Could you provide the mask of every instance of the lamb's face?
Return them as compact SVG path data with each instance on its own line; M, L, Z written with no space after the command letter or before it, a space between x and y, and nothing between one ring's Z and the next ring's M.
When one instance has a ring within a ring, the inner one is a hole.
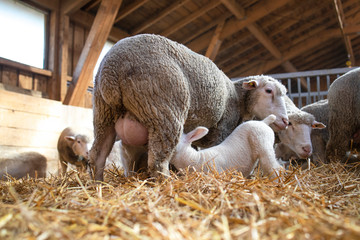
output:
M285 130L279 131L278 134L279 138L282 143L286 145L293 151L301 158L305 158L310 157L312 153L311 134L311 130L312 130L311 126L310 126L306 124L299 124L295 122L292 123L290 119L289 127Z
M254 92L251 95L250 100L251 108L249 109L254 116L259 119L263 119L271 114L275 114L276 118L275 122L271 126L275 132L286 129L288 124L288 118L285 105L285 98L286 90L284 86L276 80L271 78L270 81L267 76L263 78L265 79L259 78L255 79L243 84L245 84L245 89L249 90L252 88Z

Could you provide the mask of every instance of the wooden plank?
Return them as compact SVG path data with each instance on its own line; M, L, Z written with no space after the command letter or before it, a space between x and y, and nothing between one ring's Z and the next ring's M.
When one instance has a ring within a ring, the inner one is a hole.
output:
M4 65L2 73L2 83L7 85L14 86L18 86L18 80L17 82L18 77L18 73L16 69L11 67L5 67Z
M84 46L85 41L85 37L84 28L76 24L74 25L73 44L73 48L72 55L73 53L72 60L72 68L74 72L75 69L81 54L82 50ZM67 74L72 75L73 72L69 73Z
M150 0L137 0L133 1L128 5L123 7L119 12L115 19L114 23L116 23L130 14L140 7L144 5L145 3L149 1Z
M33 73L39 74L50 77L52 76L52 71L46 70L47 69L42 69L26 65L15 61L0 57L0 65L3 65L9 67L15 68L21 70L27 71Z
M80 10L75 13L71 15L71 20L84 26L89 29L90 29L94 21L95 17L88 13ZM112 27L109 35L109 39L114 42L116 42L121 39L130 36L130 34L118 28L114 27Z
M211 0L209 3L201 7L201 8L194 12L189 15L182 20L181 20L170 27L171 28L166 29L160 33L160 35L167 36L168 36L175 32L181 28L185 26L191 22L205 13L221 4L222 3L217 0Z
M45 115L37 113L34 113L19 111L12 109L5 109L0 106L0 126L7 128L14 128L32 130L36 131L40 129L43 131L52 132L58 134L62 130L63 126L61 120L61 116L53 116ZM54 126L60 126L59 130Z
M55 133L51 133L44 131L34 130L30 130L15 128L9 128L0 126L0 136L7 136L0 138L0 145L5 146L27 147L42 148L52 148L56 147L59 134Z
M111 29L117 12L120 6L121 1L113 0L103 0L100 6L92 27L88 36L84 47L82 52L78 63L73 75L73 80L67 91L66 96L64 100L64 104L75 105L79 105L83 95L85 93L91 79L92 71L95 66L96 62L105 43L107 39Z
M73 13L77 11L83 6L87 4L91 0L62 0L61 3L61 14L69 14Z
M61 102L56 101L42 98L36 98L32 96L17 93L0 89L0 108L5 109L20 111L34 113L40 113L44 115L53 116L59 116L61 113L61 106L62 106Z
M234 0L221 0L221 2L225 5L227 9L233 13L237 19L243 19L245 15L245 10Z
M219 37L223 28L225 21L224 21L217 25L214 35L211 40L208 48L206 52L205 56L211 59L212 60L214 60L220 48L222 42L223 41L219 39Z
M38 91L40 91L44 93L45 94L47 94L47 86L48 78L40 75L35 74L34 77L34 81L33 90Z
M32 90L33 88L33 79L32 74L27 72L21 71L19 71L18 82L19 80L19 87L26 89Z
M182 6L187 2L190 0L178 0L172 3L172 4L161 11L160 12L155 14L148 19L148 20L144 22L140 25L134 28L131 33L133 35L137 34L141 32L150 26L159 21L166 16L177 9Z

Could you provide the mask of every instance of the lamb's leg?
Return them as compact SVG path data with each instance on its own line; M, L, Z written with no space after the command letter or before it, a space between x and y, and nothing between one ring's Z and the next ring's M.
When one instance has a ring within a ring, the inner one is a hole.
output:
M62 157L60 157L61 172L63 176L64 174L65 176L67 169L67 162L66 164Z
M95 180L99 181L103 181L103 175L106 159L110 152L114 144L116 136L115 125L114 118L115 120L115 114L113 109L108 105L104 102L100 94L95 90L94 99L94 104L93 108L94 112L94 117L93 121L94 129L94 141L91 149L89 154L90 160L90 166L94 176Z
M270 146L268 147L263 149L259 154L259 159L261 168L262 168L265 175L274 176L283 168L276 159L275 153L272 147Z

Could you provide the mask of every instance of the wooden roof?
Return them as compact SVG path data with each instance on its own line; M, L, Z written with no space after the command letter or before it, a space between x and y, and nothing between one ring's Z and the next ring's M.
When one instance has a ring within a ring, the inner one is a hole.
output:
M69 16L70 20L90 26L99 12L100 5L111 1L121 2L120 8L112 7L106 11L116 11L109 37L113 42L125 37L141 33L151 33L160 34L185 45L194 51L210 57L229 77L238 77L251 75L301 71L345 67L349 65L360 66L360 0L206 0L122 0L61 0L60 5L61 12ZM29 0L45 7L53 7L52 0Z

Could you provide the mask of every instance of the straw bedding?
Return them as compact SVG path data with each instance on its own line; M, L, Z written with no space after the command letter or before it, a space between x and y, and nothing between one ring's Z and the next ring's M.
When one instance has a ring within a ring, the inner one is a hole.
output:
M237 172L225 173L221 175L214 173L207 174L195 172L172 173L171 178L151 179L142 173L128 179L123 177L121 170L114 168L105 173L105 183L101 185L94 184L87 175L73 171L63 178L52 176L45 179L28 179L0 181L0 239L197 239L352 239L360 239L360 173L358 167L354 168L337 163L332 163L317 167L313 166L308 170L292 169L285 175L280 177L280 182L261 177L257 174L246 180Z

